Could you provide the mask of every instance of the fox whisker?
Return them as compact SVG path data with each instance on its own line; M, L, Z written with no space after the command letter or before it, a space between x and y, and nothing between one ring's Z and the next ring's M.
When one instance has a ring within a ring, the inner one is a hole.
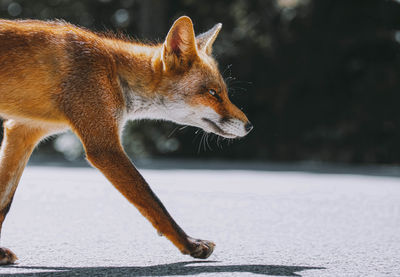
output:
M167 137L168 138L170 138L175 132L176 134L176 132L179 128L179 126L178 126L174 128Z
M230 65L227 65L225 69L222 73L221 75L224 76L227 71L229 70L229 72L232 66L232 64L228 64Z
M213 150L209 143L210 133L207 133L206 138L206 142L209 149L211 152Z
M204 136L204 132L202 132L202 134L200 138L198 149L198 152L197 153L199 154L201 150L203 143Z

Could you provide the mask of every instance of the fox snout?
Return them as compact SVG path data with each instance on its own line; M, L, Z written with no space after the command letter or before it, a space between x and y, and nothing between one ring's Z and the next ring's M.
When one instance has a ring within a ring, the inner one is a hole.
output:
M232 104L231 105L235 108L231 109L235 112L229 115L221 116L217 111L213 110L204 111L202 119L201 117L202 123L206 126L201 126L205 131L214 133L227 138L237 138L246 136L253 128L252 124L247 118L244 113L237 108Z
M228 119L230 120L226 121L222 124L222 128L226 130L225 132L225 136L230 137L243 137L247 135L253 128L253 126L251 122L247 120L248 121L243 122L242 120L236 119Z
M230 115L221 118L220 123L222 127L226 132L236 136L237 137L243 137L247 135L253 128L253 126L244 113L238 108L227 98L226 97L227 107L226 112Z
M224 120L221 124L221 129L226 131L222 135L230 138L235 137L237 138L246 136L253 128L253 127L252 123L248 120L246 119L245 121L235 118L230 118L232 119Z

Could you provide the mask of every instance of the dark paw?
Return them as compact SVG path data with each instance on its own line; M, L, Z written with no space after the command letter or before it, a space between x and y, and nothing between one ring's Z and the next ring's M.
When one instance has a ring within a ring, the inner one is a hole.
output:
M191 244L191 250L189 254L193 257L195 258L204 259L208 258L212 253L214 249L215 245L215 243L206 240L202 240L190 238L189 240Z
M12 264L18 259L14 253L10 250L7 248L0 247L0 265L5 265Z

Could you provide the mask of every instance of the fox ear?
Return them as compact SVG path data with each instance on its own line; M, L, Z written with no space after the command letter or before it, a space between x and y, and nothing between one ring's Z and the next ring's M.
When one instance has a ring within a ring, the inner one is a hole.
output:
M197 45L199 50L204 51L209 55L211 55L212 51L212 46L218 35L222 27L222 23L218 23L212 28L208 31L197 36L196 39Z
M182 16L175 21L168 33L165 41L163 45L162 55L162 59L165 69L171 69L180 65L184 65L191 62L197 55L197 49L194 32L193 24L190 18L186 16Z

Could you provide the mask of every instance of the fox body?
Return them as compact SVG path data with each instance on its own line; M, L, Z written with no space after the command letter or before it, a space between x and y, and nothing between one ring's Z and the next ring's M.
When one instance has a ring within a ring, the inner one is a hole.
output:
M32 151L39 141L48 136L71 129L83 143L88 161L102 172L110 181L153 225L158 231L169 239L183 253L198 258L206 258L213 252L214 242L190 238L175 222L128 158L121 145L120 135L126 120L143 118L168 120L181 124L196 126L225 137L233 138L245 136L253 128L244 114L230 102L224 81L212 56L212 46L222 26L218 24L207 32L195 37L192 21L186 16L176 19L163 44L147 45L95 33L61 21L46 22L31 20L0 20L0 117L4 119L4 136L0 153L0 228L9 209L20 177ZM8 264L16 261L16 257L8 248L0 248L0 264Z

